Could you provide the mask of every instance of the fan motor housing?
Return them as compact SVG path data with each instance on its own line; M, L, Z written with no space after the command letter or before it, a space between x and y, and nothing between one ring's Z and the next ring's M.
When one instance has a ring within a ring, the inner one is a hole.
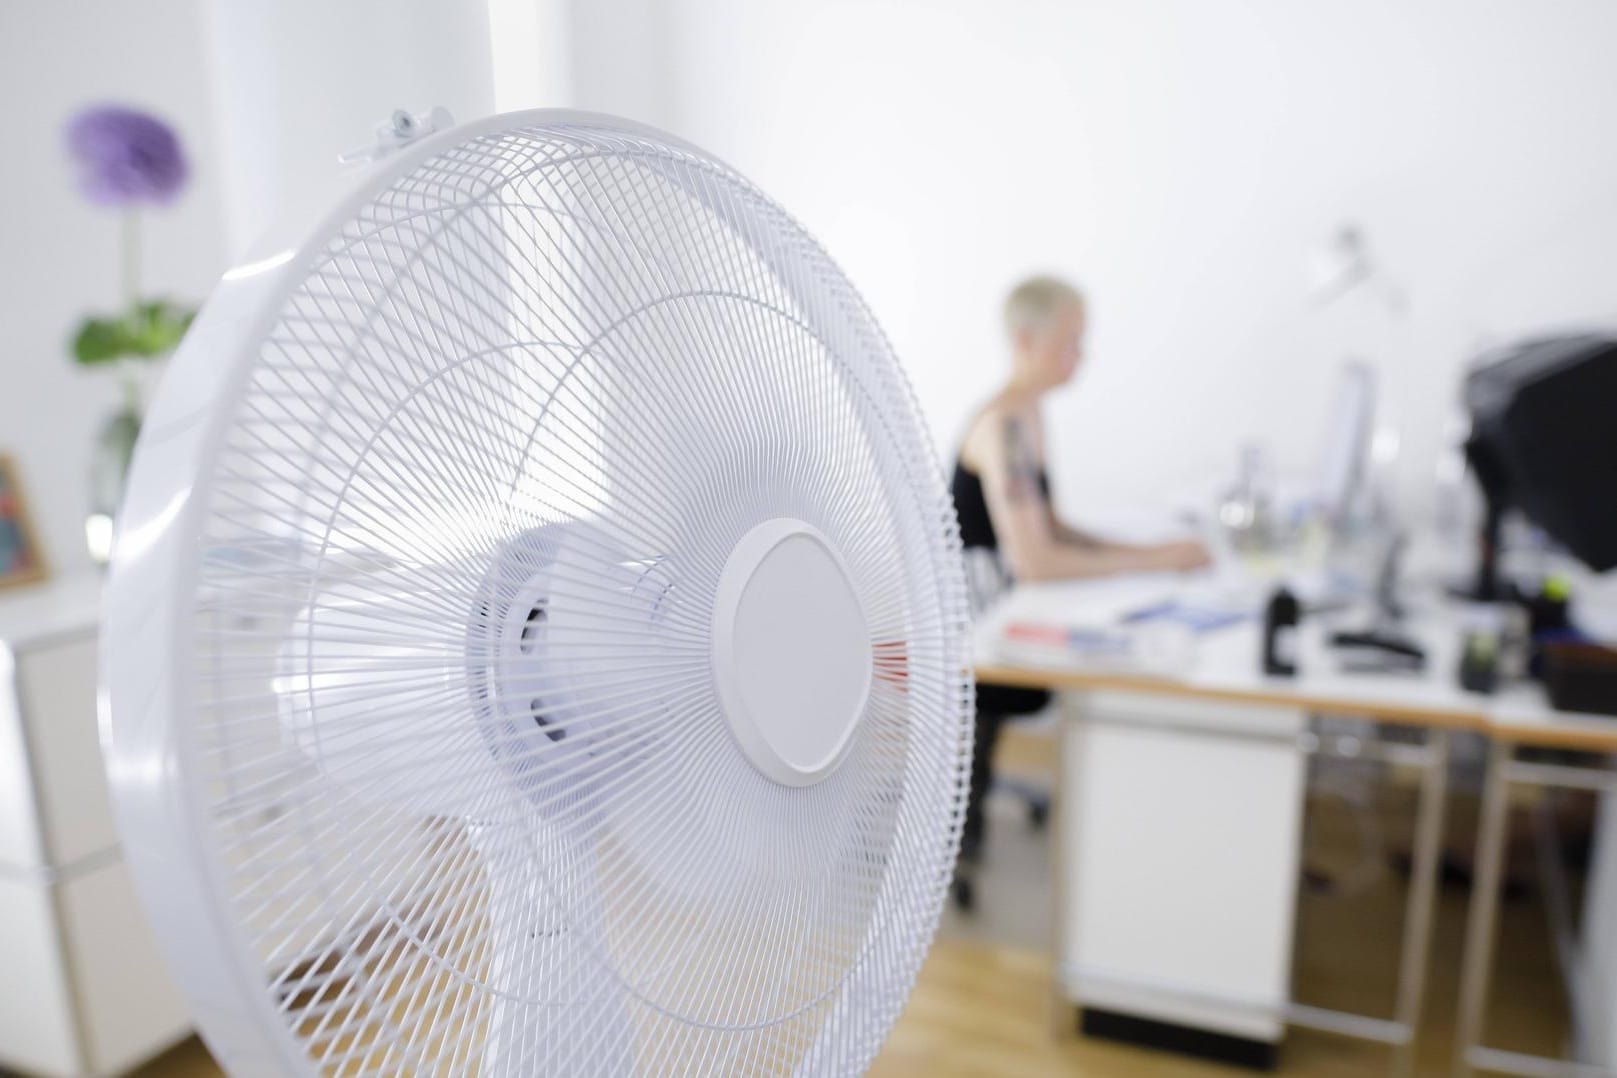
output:
M741 749L760 772L786 786L817 784L833 772L845 757L869 696L874 666L868 624L845 563L831 542L816 528L796 518L777 517L756 525L733 547L722 572L714 608L712 632L713 670L722 708Z

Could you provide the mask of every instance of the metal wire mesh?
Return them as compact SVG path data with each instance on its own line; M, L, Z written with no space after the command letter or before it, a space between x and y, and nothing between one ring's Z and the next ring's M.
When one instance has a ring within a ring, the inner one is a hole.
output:
M195 784L212 813L200 836L217 857L239 938L310 1074L856 1073L867 1066L899 1011L932 935L955 854L970 740L967 607L952 513L918 412L887 343L846 279L795 222L730 170L686 147L599 121L524 126L468 139L427 159L377 195L329 243L264 337L199 491L206 500L195 601ZM820 784L789 789L758 774L739 751L716 701L708 648L713 599L726 554L753 524L782 515L812 523L843 556L872 630L874 685L845 763Z

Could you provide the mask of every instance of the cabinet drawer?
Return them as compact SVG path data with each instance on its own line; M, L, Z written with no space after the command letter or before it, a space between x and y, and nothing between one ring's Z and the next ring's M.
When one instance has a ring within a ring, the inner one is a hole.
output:
M117 841L100 751L96 702L97 686L97 649L94 635L86 633L20 652L17 659L18 690L41 815L48 863L61 866L114 846Z
M11 1068L24 1073L53 1076L75 1075L84 1070L74 1023L72 995L62 954L53 890L40 879L0 875L0 982L0 1069Z
M44 865L45 857L35 806L34 787L29 749L16 682L15 655L0 641L0 872L16 873Z
M94 1073L120 1073L156 1054L188 1034L190 1024L184 1002L162 962L125 866L119 862L68 881L58 892L64 941L89 1068Z

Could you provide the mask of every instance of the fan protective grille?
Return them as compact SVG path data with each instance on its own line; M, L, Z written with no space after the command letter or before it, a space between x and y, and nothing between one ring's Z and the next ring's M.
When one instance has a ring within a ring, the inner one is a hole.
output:
M955 853L971 743L966 602L952 512L918 411L887 343L846 279L798 225L739 176L693 149L643 131L583 120L519 125L440 148L383 188L323 243L254 352L203 476L190 694L191 783L211 815L200 832L255 977L307 1074L855 1073L867 1066L901 1007L932 935ZM822 781L796 789L769 780L739 750L715 692L710 649L715 591L728 554L753 526L776 517L807 522L837 549L869 625L874 677L845 759Z

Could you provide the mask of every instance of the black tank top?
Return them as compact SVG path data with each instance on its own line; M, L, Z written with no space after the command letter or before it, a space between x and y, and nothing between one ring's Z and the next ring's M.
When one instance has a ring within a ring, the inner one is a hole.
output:
M950 483L951 494L955 503L963 546L968 549L979 548L997 552L998 544L980 476L967 468L957 458ZM1051 702L1051 694L1045 690L980 682L975 688L975 701L979 723L986 716L1008 717L1039 712ZM1039 489L1048 502L1050 492L1047 472L1041 467L1038 477ZM996 568L1001 587L1011 582L1002 565ZM978 752L987 751L979 741Z
M950 489L958 517L962 545L967 549L978 548L997 551L999 547L981 478L976 472L969 470L957 457L950 484ZM1041 493L1048 502L1050 495L1048 473L1041 467L1038 476L1038 485Z

